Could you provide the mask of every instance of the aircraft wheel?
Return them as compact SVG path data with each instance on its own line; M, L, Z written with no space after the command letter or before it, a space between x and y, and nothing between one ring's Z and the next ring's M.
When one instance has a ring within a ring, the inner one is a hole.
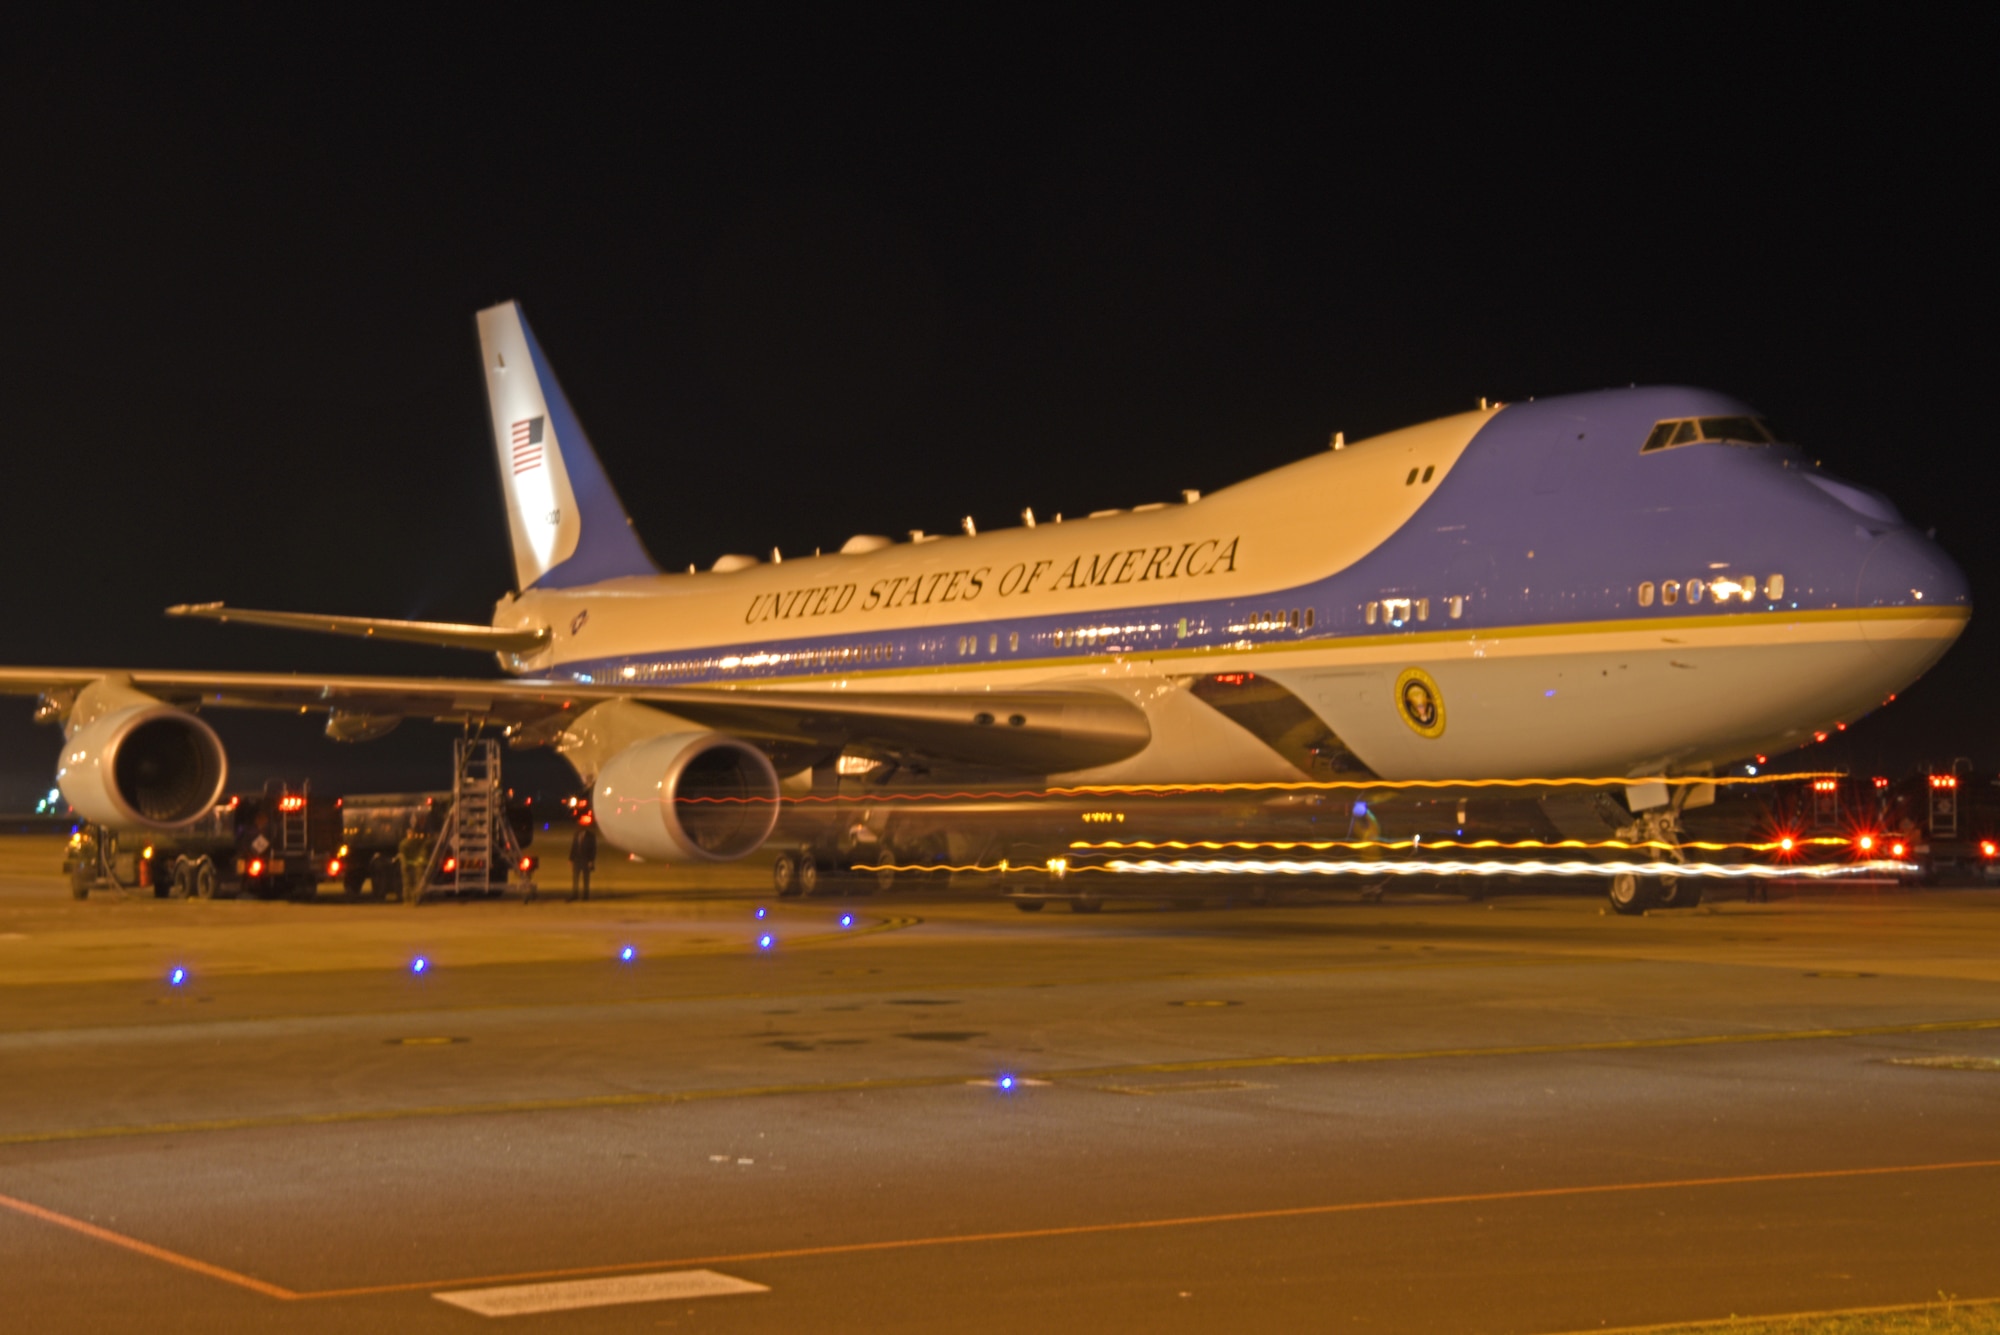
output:
M1041 912L1045 905L1045 901L1037 899L1017 899L1012 902L1018 910L1025 913Z
M780 897L787 897L798 893L799 859L794 853L782 852L775 856L772 867L773 888Z
M1659 906L1666 908L1694 908L1702 902L1703 892L1700 881L1691 877L1667 877L1660 883Z
M1612 878L1608 891L1608 896L1611 907L1617 914L1633 916L1642 914L1653 904L1654 896L1652 887L1631 873L1621 873Z
M821 870L817 860L809 850L798 855L796 884L799 897L811 897L820 888L821 878Z

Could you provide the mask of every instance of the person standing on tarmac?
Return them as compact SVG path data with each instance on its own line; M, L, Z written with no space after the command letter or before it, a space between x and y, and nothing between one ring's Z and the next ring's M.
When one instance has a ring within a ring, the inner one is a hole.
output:
M579 814L571 843L569 857L572 868L572 901L580 898L587 901L590 896L590 878L594 869L597 845L593 813L586 811Z
M405 901L412 901L422 896L423 882L430 858L430 841L420 822L413 821L398 846L398 857L401 875L401 893Z

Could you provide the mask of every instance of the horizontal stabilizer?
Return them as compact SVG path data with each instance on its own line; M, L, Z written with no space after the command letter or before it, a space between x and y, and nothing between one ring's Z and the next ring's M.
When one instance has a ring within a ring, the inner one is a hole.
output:
M167 607L168 616L202 618L211 620L491 652L521 654L531 653L547 646L552 636L548 628L506 629L467 624L266 611L232 608L218 602Z

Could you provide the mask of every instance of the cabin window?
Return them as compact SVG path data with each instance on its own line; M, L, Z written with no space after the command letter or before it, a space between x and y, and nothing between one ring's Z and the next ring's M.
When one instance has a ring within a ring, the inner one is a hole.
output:
M1703 581L1698 579L1688 581L1685 586L1687 602L1691 605L1701 603L1706 586Z
M1679 601L1680 589L1679 581L1665 581L1661 586L1661 600L1664 606L1674 606Z
M1420 470L1414 467L1410 470L1406 480L1406 486L1414 485L1417 482Z
M1364 614L1365 623L1369 625L1377 624L1380 608L1380 604L1374 601L1366 603Z
M1416 619L1421 622L1428 622L1430 607L1430 600L1425 597L1415 599L1415 607Z
M1775 601L1783 598L1785 591L1785 577L1781 574L1774 574L1766 578L1764 590L1766 598Z
M1653 605L1655 593L1655 585L1650 581L1644 581L1637 586L1637 599L1639 607L1649 607Z
M1466 600L1464 596L1454 596L1447 598L1448 617L1455 620L1462 618Z
M1425 467L1421 480L1424 483L1428 483L1432 480L1435 470L1435 465Z
M1009 652L1018 651L1019 647L1019 632L1010 632L1008 637L1009 645Z
M1316 609L1309 607L1304 611L1304 624L1306 628L1310 629L1314 626L1316 618Z

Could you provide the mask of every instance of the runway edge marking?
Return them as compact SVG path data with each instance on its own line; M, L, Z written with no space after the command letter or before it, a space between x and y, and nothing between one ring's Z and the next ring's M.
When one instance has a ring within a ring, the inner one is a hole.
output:
M349 1124L432 1118L651 1107L732 1099L943 1088L962 1085L982 1073L962 1071L940 1075L531 1100L326 1113L304 1113L81 1128L0 1135L0 1147L148 1136ZM2000 1029L2000 1018L1830 1029L1713 1034L1555 1044L1353 1053L1306 1054L1228 1057L1025 1072L1034 1078L1056 1084L1128 1075L1501 1057L1600 1053L1991 1030Z
M1904 1304L1882 1305L1768 1314L1755 1314L1617 1327L1594 1327L1550 1333L1554 1335L1656 1335L1661 1332L1716 1330L1740 1330L1746 1326L1860 1316L1932 1312L1950 1313L1957 1309L1974 1309L1991 1306L2000 1307L2000 1298L1963 1299L1951 1298Z

